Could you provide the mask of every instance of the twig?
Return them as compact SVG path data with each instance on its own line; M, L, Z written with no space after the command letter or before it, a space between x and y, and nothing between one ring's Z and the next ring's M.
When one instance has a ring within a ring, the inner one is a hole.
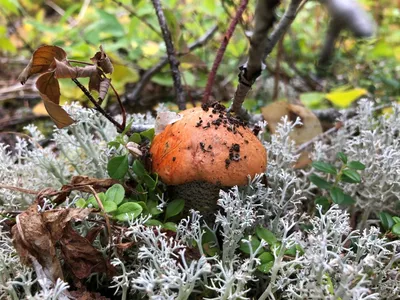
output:
M117 127L118 132L121 132L126 128L120 124L103 109L97 102L91 94L76 78L72 78L72 80L82 91L91 102L95 105L96 109L112 123Z
M207 103L212 90L212 88L217 71L220 64L224 55L226 48L238 22L248 3L248 0L241 0L241 2L235 16L232 20L221 44L219 48L210 73L208 79L207 83L202 102Z
M283 36L279 41L277 52L278 52L277 55L275 67L276 72L274 78L274 87L272 99L275 100L273 101L277 100L279 92L280 74L280 65L283 54L284 49L283 44Z
M14 191L17 191L26 194L30 194L35 195L39 194L39 191L36 191L22 188L18 187L12 186L1 184L0 183L0 188L6 189Z
M108 231L109 242L110 248L112 245L112 234L110 222L109 218L99 197L97 193L92 186L88 185L87 188L89 188L89 189L95 198L100 208L101 208L102 214L106 222L107 231ZM109 255L111 255L111 251L110 250Z
M143 23L147 26L158 35L161 37L162 37L161 33L150 23L136 14L136 13L130 6L126 5L121 2L117 0L111 0L115 3L121 7L122 7L132 16L137 18Z
M122 124L121 124L124 129L125 129L126 125L126 111L124 105L123 105L119 95L114 86L110 82L110 87L111 87L116 97L119 104L122 116Z
M152 0L153 5L156 11L157 16L167 50L167 54L171 70L173 81L177 99L177 103L180 110L182 110L186 108L185 96L184 91L182 86L181 77L179 69L179 62L176 57L171 35L163 12L160 0Z
M142 76L140 80L136 85L133 91L126 95L123 102L128 101L134 101L137 99L144 88L153 76L159 72L162 68L168 64L168 58L166 57L160 60L157 64L145 72ZM178 53L178 57L184 55L192 51L205 45L209 40L216 32L219 26L215 25L201 37L196 41L193 44L189 45L189 51L185 53Z
M242 107L245 98L252 85L261 73L262 67L262 59L268 36L267 37L268 32L272 27L275 20L275 15L274 13L275 7L279 5L280 0L259 0L257 3L255 13L255 28L251 40L248 60L245 65L240 67L239 80L239 84L234 95L232 106L228 109L243 117L249 117L246 111Z
M298 12L298 9L302 1L303 0L291 0L291 1L288 7L276 28L275 28L271 34L270 38L268 40L267 45L264 52L264 56L263 60L265 60L268 55L270 54L277 43L283 36L294 20Z

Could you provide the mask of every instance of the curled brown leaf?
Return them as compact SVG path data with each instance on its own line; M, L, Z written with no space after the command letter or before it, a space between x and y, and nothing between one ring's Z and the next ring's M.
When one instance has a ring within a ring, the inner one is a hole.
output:
M55 66L54 59L61 61L66 60L67 55L65 51L61 48L56 46L45 45L38 48L33 54L31 59L28 64L18 77L18 81L24 84L31 75L39 73L43 73L53 69Z
M100 51L95 54L94 57L90 58L92 62L103 70L105 74L110 74L112 73L114 69L110 59L104 51L101 45L100 47Z

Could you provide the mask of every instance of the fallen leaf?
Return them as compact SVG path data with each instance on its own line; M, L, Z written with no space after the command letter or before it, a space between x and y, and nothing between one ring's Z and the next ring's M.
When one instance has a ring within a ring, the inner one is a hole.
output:
M81 236L73 230L70 224L68 224L60 241L61 246L61 250L65 263L73 274L79 279L85 279L91 274L97 272L105 273L110 276L115 273L115 269L105 258L102 253L92 246L92 244L85 238Z
M289 121L293 122L299 117L302 123L302 124L295 127L292 131L289 136L296 144L298 146L310 140L323 132L321 124L318 118L308 109L300 105L290 104L284 101L278 101L266 106L262 108L262 114L267 123L269 131L274 134L279 123L280 123L283 116L288 116ZM301 152L301 154L294 167L297 168L302 168L308 165L312 162L307 151Z
M77 278L82 279L87 277L94 272L104 272L111 276L114 272L114 268L92 244L93 238L90 240L81 236L71 228L71 220L83 220L94 210L90 209L82 209L72 208L51 210L43 212L38 211L38 203L36 200L28 209L17 217L16 225L12 227L13 241L14 245L24 264L31 265L33 256L37 260L42 267L45 275L54 282L59 278L64 278L60 261L57 256L56 245L60 245L64 263L70 267L71 271Z
M71 290L70 295L75 298L72 299L81 300L110 300L110 298L105 297L98 293L86 291L72 291Z
M55 65L54 59L61 61L65 60L67 56L66 52L60 47L54 46L45 45L40 47L36 50L34 52L31 59L28 64L18 77L18 81L24 84L30 76L34 74L46 72L53 69Z
M22 263L30 266L32 261L29 257L30 255L36 258L42 267L44 272L49 279L54 282L59 278L64 279L60 262L56 255L56 250L50 234L43 221L42 216L38 211L37 206L37 202L34 202L28 209L17 217L16 224L12 229L13 243L21 259Z

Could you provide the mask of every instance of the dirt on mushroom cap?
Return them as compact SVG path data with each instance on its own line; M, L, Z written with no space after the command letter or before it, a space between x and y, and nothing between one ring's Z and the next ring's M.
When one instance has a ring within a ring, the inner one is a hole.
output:
M167 126L164 131L154 138L150 151L152 158L152 171L158 173L162 181L169 185L177 185L194 181L204 181L223 186L245 185L248 181L248 174L252 177L256 174L265 172L267 160L266 150L260 141L244 123L237 119L228 116L223 105L216 104L212 107L198 107L179 112L184 118Z

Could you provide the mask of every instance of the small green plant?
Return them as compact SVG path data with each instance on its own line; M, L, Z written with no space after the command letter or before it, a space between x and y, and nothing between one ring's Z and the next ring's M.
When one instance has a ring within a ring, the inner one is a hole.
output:
M336 157L341 161L341 165L338 169L334 165L321 161L316 161L311 164L317 170L327 175L326 179L323 178L314 173L310 175L309 180L324 191L322 196L318 197L315 201L315 203L323 206L324 210L327 210L331 205L333 203L341 205L351 205L355 203L354 199L343 191L339 186L339 182L344 183L356 184L361 182L361 176L358 172L365 169L365 165L358 161L352 161L348 162L348 158L343 152L339 152Z
M267 229L261 226L258 226L255 231L255 233L251 237L250 243L242 241L239 248L241 252L248 255L255 252L261 243L261 239L265 241L267 245L259 250L257 254L257 258L260 259L260 265L256 268L263 273L268 273L274 264L275 258L274 253L280 253L282 246L281 242L277 238L274 233ZM284 256L291 257L296 257L297 252L303 255L304 251L299 245L295 245L290 248L283 249Z
M381 223L383 228L385 229L386 233L391 233L397 236L398 237L400 237L400 217L398 216L393 216L390 214L386 212L381 212L379 216L380 216Z

